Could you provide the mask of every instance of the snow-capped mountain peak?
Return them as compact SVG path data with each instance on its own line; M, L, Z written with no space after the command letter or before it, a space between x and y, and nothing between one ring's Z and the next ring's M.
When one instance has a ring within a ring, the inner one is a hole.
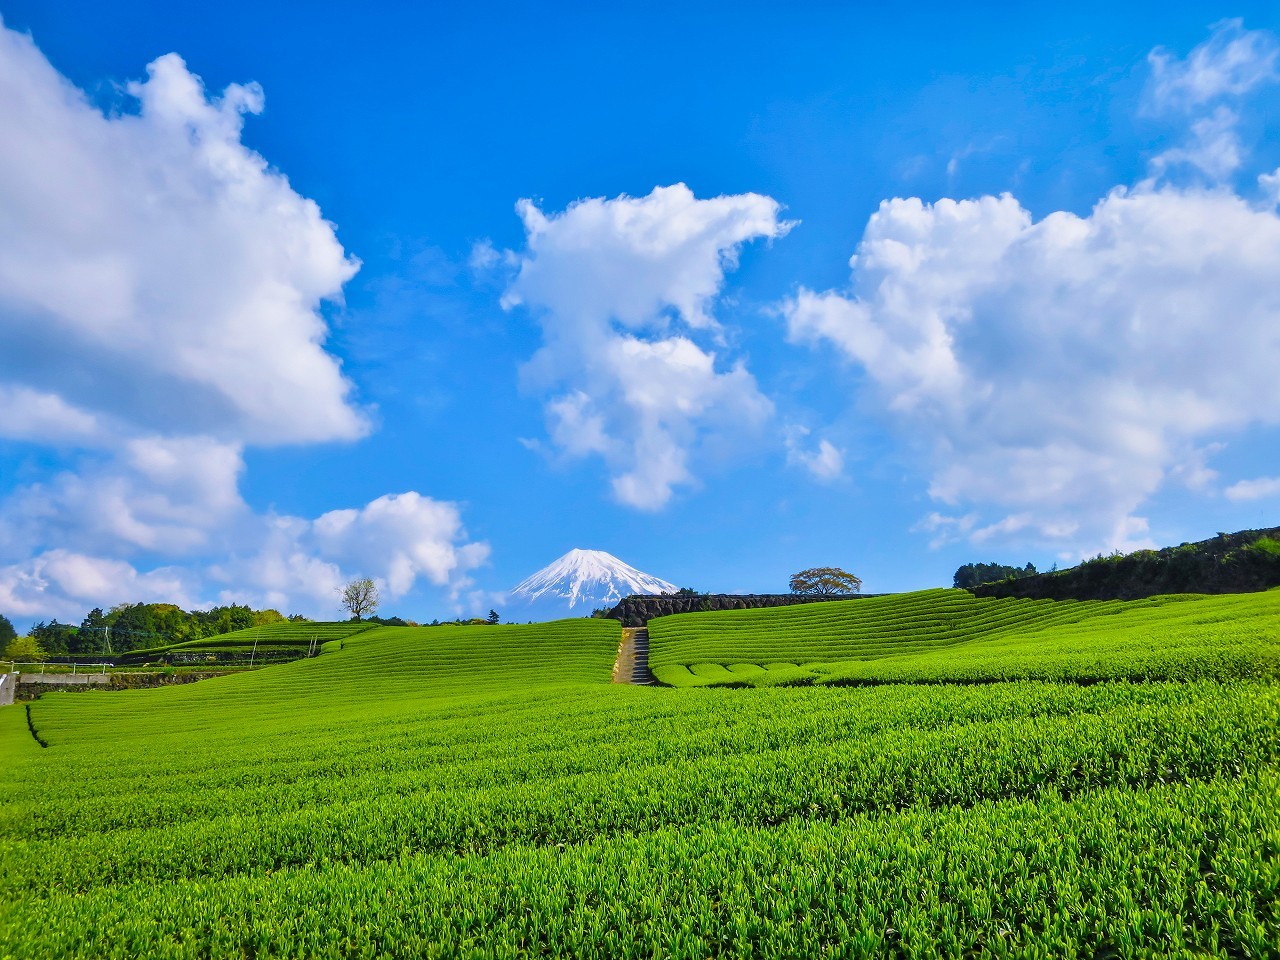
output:
M615 603L627 595L673 593L678 589L674 585L638 570L604 551L573 549L517 585L510 594L513 601L531 604L548 600L564 604L570 609L577 607L591 608Z

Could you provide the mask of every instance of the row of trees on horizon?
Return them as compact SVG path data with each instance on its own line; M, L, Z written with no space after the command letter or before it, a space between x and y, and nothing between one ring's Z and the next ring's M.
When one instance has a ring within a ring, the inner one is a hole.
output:
M45 656L99 656L211 637L251 627L289 620L303 622L308 619L299 615L286 617L274 609L256 610L244 605L225 605L202 611L186 611L172 603L124 603L105 610L95 607L77 624L61 623L56 619L36 623L28 633ZM5 646L17 634L11 622L0 614L0 647Z
M298 614L286 617L275 609L256 610L244 605L219 606L203 611L185 611L173 604L157 603L118 604L108 610L94 608L79 624L61 623L56 619L36 623L26 635L19 635L10 619L0 613L0 654L5 660L27 662L56 658L108 657L135 651L218 636L253 627L285 622L308 623L311 619ZM366 616L353 618L388 626L419 626L419 622L398 617L378 617L366 612ZM432 621L432 626L450 623L498 623L498 614L491 610L488 617L447 621Z

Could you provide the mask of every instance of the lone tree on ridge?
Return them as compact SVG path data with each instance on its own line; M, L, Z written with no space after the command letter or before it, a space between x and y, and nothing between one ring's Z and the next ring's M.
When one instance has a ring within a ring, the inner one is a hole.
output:
M790 589L794 594L816 596L847 596L860 592L861 580L854 575L842 569L833 567L819 567L803 570L790 577Z
M342 591L341 600L342 606L350 612L353 619L361 619L367 615L371 616L376 610L380 600L378 588L372 579L366 578L354 578L346 584Z

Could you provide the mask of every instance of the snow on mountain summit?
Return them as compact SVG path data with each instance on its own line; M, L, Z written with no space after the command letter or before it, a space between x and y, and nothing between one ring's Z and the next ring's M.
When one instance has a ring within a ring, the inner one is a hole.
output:
M638 570L604 551L573 549L517 585L510 593L511 600L531 604L549 601L565 604L570 609L580 606L590 608L612 604L629 595L675 593L677 588L672 584Z

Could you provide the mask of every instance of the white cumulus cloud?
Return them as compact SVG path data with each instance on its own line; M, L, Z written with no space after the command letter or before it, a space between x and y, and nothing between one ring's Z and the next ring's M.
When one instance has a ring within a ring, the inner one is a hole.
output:
M165 438L153 436L124 441L115 456L94 456L44 482L21 487L0 503L0 559L26 551L31 544L72 543L78 550L126 556L149 551L174 556L217 546L237 533L249 514L237 488L244 465L239 447L204 438Z
M125 561L60 548L46 551L17 563L0 566L0 606L10 618L60 619L64 622L78 622L90 608L119 602L169 602L189 607L198 604L193 579L189 572L170 567L141 572Z
M151 441L131 447L125 461L103 464L100 476L67 472L50 484L25 487L0 504L0 609L10 616L80 618L89 607L159 599L192 607L241 602L329 619L338 613L338 590L352 576L370 576L379 582L386 600L396 601L420 583L444 589L453 598L472 586L471 573L487 561L489 545L468 538L459 505L410 492L382 496L359 508L332 510L312 519L280 514L254 515L239 497L235 478L242 468L238 450L214 447L193 451ZM177 559L146 571L138 558L158 554ZM73 543L26 556L21 548L32 543Z
M1147 56L1151 70L1148 95L1154 107L1160 110L1193 110L1226 96L1242 96L1262 84L1276 79L1280 72L1280 46L1273 35L1265 31L1246 31L1241 18L1222 20L1215 25L1209 38L1198 46L1184 59L1162 48L1155 49Z
M599 455L611 470L613 494L619 502L645 510L665 506L676 488L696 482L691 461L708 445L748 435L772 415L772 406L741 361L725 363L717 354L722 337L712 309L743 244L756 238L778 238L789 230L774 199L754 194L698 199L685 184L655 188L648 196L583 200L556 214L546 214L529 200L517 205L526 229L526 244L516 260L517 272L502 301L506 307L527 306L541 322L544 344L522 371L527 387L545 395L548 432L553 447L568 457Z
M467 539L459 505L410 492L384 495L359 508L332 510L311 520L289 516L272 516L261 523L251 552L240 552L210 570L208 579L229 584L217 595L220 602L246 602L292 609L301 605L318 615L332 615L337 608L339 589L352 576L370 576L380 584L385 600L397 600L421 581L446 589L454 597L472 585L470 574L489 559L489 545Z
M56 393L10 384L0 383L0 436L11 439L83 446L105 445L110 439L99 418L94 412L74 407Z
M1214 112L1193 122L1189 139L1184 144L1170 148L1156 155L1152 160L1152 172L1157 176L1163 176L1182 165L1194 168L1215 182L1224 180L1238 170L1243 162L1243 148L1237 132L1239 117L1236 111L1220 105Z
M317 518L311 527L320 555L344 558L364 569L376 571L393 598L407 593L419 576L438 586L451 585L455 590L470 585L464 575L486 560L489 550L485 543L464 542L465 533L458 504L434 500L412 491L379 497L360 509L331 511Z
M1263 194L1264 202L1273 207L1280 206L1280 168L1273 172L1260 174L1257 179Z
M1085 216L1059 210L1038 221L1010 194L927 203L917 198L885 200L868 222L853 259L848 289L820 292L802 288L783 305L792 341L833 347L860 371L870 395L924 455L930 471L929 494L950 510L932 513L917 526L936 541L1038 540L1071 552L1147 545L1148 522L1141 509L1160 487L1174 482L1196 491L1211 492L1218 475L1206 462L1234 432L1280 424L1280 220L1273 204L1252 204L1225 186L1178 183L1176 166L1189 166L1219 182L1245 161L1235 131L1239 113L1222 103L1276 79L1278 46L1274 37L1226 20L1184 60L1157 49L1146 97L1157 112L1178 113L1191 128L1191 138L1152 162L1161 175L1132 188L1116 187ZM1231 498L1267 495L1270 480L1231 486Z
M1197 477L1204 473L1202 443L1254 424L1280 425L1280 336L1280 218L1228 192L1166 188L1113 191L1085 217L1059 211L1037 222L1011 195L927 204L917 199L886 200L869 222L855 257L850 290L819 293L802 288L785 307L792 340L831 344L863 370L890 416L927 443L932 467L931 495L947 505L998 511L988 524L932 522L933 532L955 531L977 540L1022 533L1096 548L1142 544L1145 521L1134 513L1176 470Z
M212 99L179 57L171 53L149 64L147 80L126 87L138 112L105 115L51 66L29 37L0 26L0 222L0 389L43 393L48 416L89 409L117 431L208 434L231 440L272 443L359 437L367 428L336 358L323 349L327 331L320 304L340 297L342 285L357 269L314 202L295 193L286 178L240 142L243 114L260 112L264 95L256 85L232 85ZM25 436L31 429L0 419L8 435Z
M1197 170L1213 182L1223 181L1242 167L1244 150L1237 131L1241 114L1223 101L1240 99L1260 86L1280 79L1280 45L1270 32L1245 30L1242 20L1232 19L1216 24L1210 37L1182 60L1164 49L1153 50L1148 59L1151 71L1147 87L1148 109L1153 113L1191 118L1189 136L1183 144L1166 149L1151 159L1152 175L1163 178L1181 167Z
M1239 481L1226 488L1224 493L1227 498L1234 501L1244 501L1280 497L1280 477L1263 477Z
M838 479L844 475L844 452L829 440L824 438L820 439L816 448L809 446L806 441L812 431L804 427L794 425L785 432L785 443L788 463L805 469L819 482L830 482Z

